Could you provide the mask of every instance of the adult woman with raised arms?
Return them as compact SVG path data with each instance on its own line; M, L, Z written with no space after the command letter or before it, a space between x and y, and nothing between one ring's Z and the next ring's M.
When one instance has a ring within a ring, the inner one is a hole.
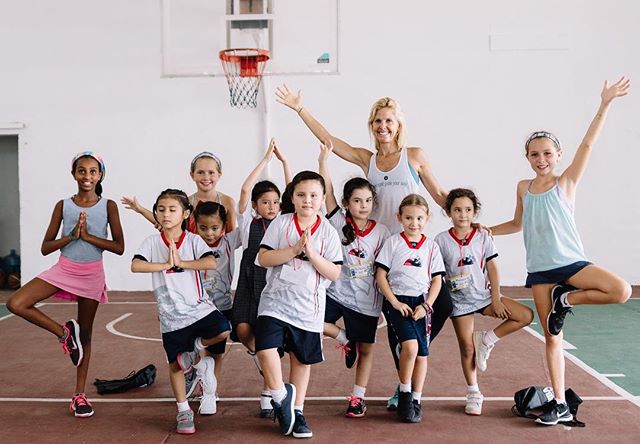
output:
M404 117L397 102L393 98L383 97L373 104L368 121L369 130L375 143L375 153L368 149L355 147L334 136L303 106L302 93L293 94L285 84L276 90L277 101L294 110L320 142L332 141L335 153L344 160L360 167L371 184L375 186L377 194L377 202L372 214L372 218L387 226L392 234L403 231L397 217L397 209L403 198L409 194L418 192L421 182L435 202L442 207L445 203L448 193L441 186L431 171L431 167L422 147L406 147L406 135ZM452 311L451 298L444 284L433 306L431 333L431 340L435 339ZM388 330L390 346L398 369L397 340L394 334ZM394 408L393 401L388 406Z

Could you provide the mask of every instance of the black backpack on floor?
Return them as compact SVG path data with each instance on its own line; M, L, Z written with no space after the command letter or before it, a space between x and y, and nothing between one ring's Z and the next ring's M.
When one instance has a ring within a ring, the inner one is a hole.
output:
M514 415L528 418L535 419L539 416L533 411L542 411L554 398L552 387L547 387L531 386L518 391L514 395L515 405L511 408ZM578 407L584 401L570 388L565 390L565 398L570 411L573 416L573 420L568 422L562 424L573 427L585 427L585 423L578 420L577 417Z
M156 367L152 364L150 364L138 371L133 371L126 377L122 379L108 380L95 379L94 384L97 388L97 392L101 395L115 393L122 393L135 388L149 386L155 381L156 373Z

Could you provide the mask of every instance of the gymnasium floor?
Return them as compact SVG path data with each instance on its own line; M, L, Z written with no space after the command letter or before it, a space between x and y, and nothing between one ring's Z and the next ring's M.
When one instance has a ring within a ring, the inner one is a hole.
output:
M556 442L638 442L640 438L640 353L638 315L640 308L640 288L634 288L634 298L622 306L576 308L576 317L569 317L565 333L567 360L567 387L572 387L584 400L577 417L588 424L583 428L537 426L530 420L514 417L510 412L513 392L528 385L546 385L543 344L539 338L537 324L500 342L492 354L487 372L480 375L480 386L485 396L483 416L470 418L463 413L465 388L453 329L449 323L433 345L424 397L424 421L417 425L399 423L385 408L385 399L392 392L396 377L382 324L378 337L373 374L368 389L368 411L365 419L347 419L343 414L355 371L345 369L340 355L329 338L324 341L326 362L313 366L305 414L314 434L313 442L459 442L469 440L477 443L552 440ZM9 314L4 306L9 293L0 291L0 346L5 357L0 364L0 441L13 443L32 442L119 442L159 443L183 441L196 442L280 442L294 438L279 436L276 424L257 417L261 380L252 362L239 344L229 346L218 390L221 399L215 417L196 417L197 433L190 437L175 434L175 410L159 335L157 316L151 293L110 292L111 304L99 308L94 328L94 345L89 380L119 378L152 362L159 368L155 385L119 395L99 396L92 385L86 389L97 413L90 419L75 419L67 410L75 373L68 359L50 335ZM55 319L64 320L74 316L75 305L49 300L41 307ZM526 289L504 289L504 294L520 296L526 304L533 304ZM494 320L476 317L478 327L489 328L495 324Z

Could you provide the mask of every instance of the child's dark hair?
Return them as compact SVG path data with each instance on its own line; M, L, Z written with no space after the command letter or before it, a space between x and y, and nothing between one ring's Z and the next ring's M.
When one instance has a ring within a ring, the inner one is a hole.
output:
M449 191L443 208L448 217L451 213L451 208L455 199L464 197L468 198L472 201L474 209L476 215L480 212L481 204L479 200L473 191L469 189L461 188L456 188Z
M281 197L281 201L280 208L281 214L290 214L295 212L295 207L293 204L292 200L293 186L290 182L286 187Z
M277 186L273 182L266 180L262 180L264 181L257 182L254 186L251 193L251 200L253 203L257 203L258 199L264 194L271 191L275 192L280 199L280 192Z
M95 192L98 196L102 196L103 189L101 184L104 178L105 171L104 170L104 164L101 159L96 158L96 155L87 153L87 154L77 156L73 161L72 166L72 173L75 174L77 164L80 159L88 158L92 159L98 163L99 170L103 174L95 187Z
M157 219L156 213L159 200L163 198L172 198L179 202L182 207L184 211L192 211L192 206L186 193L181 190L177 189L166 189L160 193L153 206L154 219L159 223ZM188 223L188 219L184 219L181 225L182 230L186 230Z
M315 172L306 170L298 173L294 177L289 185L291 186L291 198L296 186L301 182L314 180L319 182L321 185L323 190L323 194L326 193L326 189L325 182L322 176Z
M341 230L346 238L342 241L343 245L349 245L355 240L356 236L355 229L352 222L352 216L348 208L348 202L355 190L362 189L367 189L371 191L374 206L376 202L376 191L374 186L366 179L359 177L355 177L346 182L343 188L343 204L346 209L346 223Z
M201 216L209 216L218 215L222 222L223 226L226 226L227 218L228 214L226 208L222 204L215 202L208 201L206 202L200 202L195 208L194 213L194 217L196 224Z
M423 206L428 216L430 215L430 212L428 204L426 200L423 196L416 194L409 194L402 200L399 206L398 213L402 215L402 208L409 206Z

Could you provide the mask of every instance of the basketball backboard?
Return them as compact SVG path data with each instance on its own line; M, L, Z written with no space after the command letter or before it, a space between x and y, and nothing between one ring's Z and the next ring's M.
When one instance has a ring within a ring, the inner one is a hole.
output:
M230 48L259 48L269 50L271 57L263 75L339 74L339 18L340 0L162 0L162 77L200 77L224 75L219 58L220 50Z

